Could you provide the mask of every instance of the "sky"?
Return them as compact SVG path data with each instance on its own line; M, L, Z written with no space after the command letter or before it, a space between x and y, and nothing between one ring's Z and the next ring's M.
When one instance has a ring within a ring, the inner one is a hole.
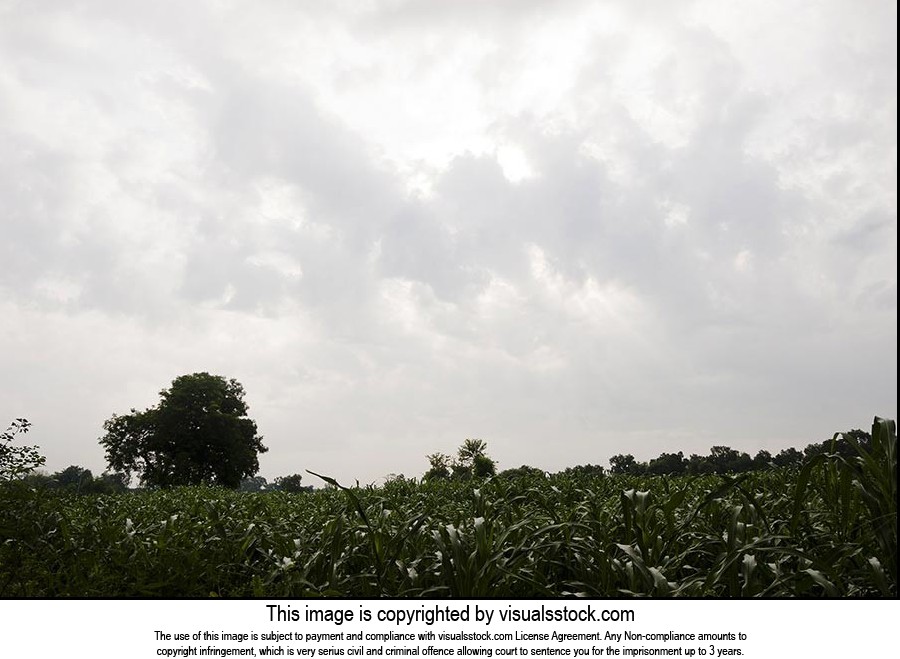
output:
M420 477L434 452L453 454L466 438L483 439L500 470L526 464L553 472L627 452L644 461L667 451L706 455L714 444L749 452L798 447L897 413L897 6L889 0L610 1L234 0L168 2L0 0L0 414L33 422L22 443L39 445L50 474L75 463L98 474L107 466L98 440L108 417L150 407L179 375L203 371L239 380L268 452L260 456L260 475L271 478L312 470L342 481L378 484L391 474Z

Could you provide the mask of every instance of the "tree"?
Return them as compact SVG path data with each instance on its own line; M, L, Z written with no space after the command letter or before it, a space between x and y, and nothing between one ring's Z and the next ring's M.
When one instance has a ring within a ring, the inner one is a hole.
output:
M467 466L471 466L477 456L481 456L486 454L487 445L485 441L480 439L466 439L457 451L457 459L459 463Z
M782 450L772 459L775 465L780 467L798 464L803 461L803 454L794 447L790 447Z
M92 472L88 469L83 468L77 465L72 465L53 475L53 479L62 487L70 487L77 491L81 491L86 486L90 486L94 479Z
M773 457L769 451L761 448L753 458L753 468L756 470L764 470L770 468L773 462Z
M466 439L457 451L457 459L453 466L454 475L464 478L470 477L483 478L495 475L496 471L496 462L487 455L487 443L480 439Z
M312 490L312 486L306 486L302 485L302 474L294 474L278 477L274 481L275 487L279 490L290 493L308 491Z
M16 435L28 433L31 423L26 419L17 417L0 436L0 481L16 479L27 474L45 463L45 458L39 454L37 446L13 446L12 443Z
M683 452L679 451L678 453L661 453L660 456L650 461L647 467L647 473L653 475L675 475L684 473L687 468L687 463L684 459Z
M687 461L687 472L692 475L698 475L714 473L715 467L708 457L696 454L692 454Z
M249 476L242 479L239 487L240 491L247 492L259 492L267 490L269 488L269 484L266 478L262 476Z
M424 480L442 480L450 478L450 471L452 460L450 456L443 453L437 452L426 456L429 462L430 466L429 470L424 474Z
M485 478L493 476L496 474L496 463L493 459L486 455L477 455L473 458L472 469L472 473L475 478Z
M610 469L610 473L615 474L636 474L639 468L639 463L637 463L633 455L629 454L619 454L613 456L609 459Z
M606 468L600 465L590 464L585 464L572 467L568 467L561 472L563 475L575 477L588 477L592 478L605 476L607 472Z
M126 474L105 472L95 478L90 470L77 465L71 465L65 469L50 476L42 484L40 479L32 479L33 485L57 489L78 494L109 494L123 492L127 490L129 479Z
M160 392L161 400L159 404L142 412L132 409L130 414L113 416L103 424L106 434L99 440L106 450L106 458L110 468L127 473L137 472L143 485L165 487L184 485L207 484L238 488L243 478L255 475L259 468L258 454L266 451L254 421L247 417L248 408L244 400L244 388L235 380L203 372L177 377L169 388Z
M95 477L94 482L94 489L102 493L118 493L127 491L130 482L130 478L127 474L120 472L112 472L104 471L99 477Z
M544 471L538 468L527 465L523 465L519 467L507 469L497 474L498 478L509 479L532 478L544 479L546 477Z
M713 466L715 473L719 474L736 473L740 473L748 471L753 468L752 458L747 453L738 451L727 446L713 446L710 450L710 455L708 459Z
M484 478L496 475L496 462L486 454L487 443L480 439L466 439L458 450L456 460L452 459L449 455L438 452L426 456L431 466L424 476L424 480L438 480L442 479L467 480L473 478Z
M41 470L37 470L30 473L22 479L31 489L50 489L78 494L108 494L121 493L127 491L129 482L128 476L123 473L116 473L106 472L94 478L90 470L76 465L71 465L66 469L51 475Z

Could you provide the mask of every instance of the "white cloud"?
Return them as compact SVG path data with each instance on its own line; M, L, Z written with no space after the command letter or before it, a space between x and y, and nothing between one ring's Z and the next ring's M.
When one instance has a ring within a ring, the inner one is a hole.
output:
M512 183L517 183L532 178L537 175L525 152L519 147L513 144L507 144L499 147L497 151L497 159L505 177Z
M744 273L751 271L752 267L752 252L748 249L741 249L734 259L734 267L736 271Z
M686 205L667 199L659 203L659 207L665 214L663 221L666 227L672 228L687 224L690 216L690 208Z

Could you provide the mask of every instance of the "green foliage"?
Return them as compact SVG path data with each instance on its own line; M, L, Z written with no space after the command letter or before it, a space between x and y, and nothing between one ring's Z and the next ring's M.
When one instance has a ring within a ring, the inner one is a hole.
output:
M122 472L111 472L105 471L98 477L96 477L91 485L91 489L95 492L100 493L119 493L124 492L129 488L130 479L128 475Z
M496 474L496 462L486 454L487 446L486 441L479 439L466 439L459 448L455 460L448 455L441 453L436 453L426 456L431 466L424 476L424 480L439 480L451 478L455 480L466 480L487 478Z
M320 477L331 486L299 495L277 490L255 493L200 486L74 497L66 488L33 488L24 480L0 484L0 592L7 597L504 597L897 597L897 442L895 422L876 418L869 442L837 434L831 443L851 442L853 456L830 450L816 454L801 466L776 467L734 475L611 475L584 468L551 475L523 467L515 475L478 481L391 479L381 487L345 487L326 475Z
M266 478L262 476L249 476L242 479L239 488L243 492L257 492L264 491L270 488L270 486Z
M485 441L480 439L466 439L459 448L457 454L457 463L466 468L472 468L476 458L486 456L487 445Z
M762 449L757 452L752 461L753 469L766 469L773 465L773 457L769 451L764 449Z
M392 479L381 487L344 487L328 475L320 477L331 486L299 495L279 491L252 493L203 486L73 497L61 489L29 488L24 482L0 483L0 592L9 597L403 597L856 597L896 597L896 429L893 422L876 419L871 443L858 445L854 456L823 452L799 468L792 466L740 474L691 476L610 475L582 469L553 475L523 468L513 477L478 481Z
M609 460L610 466L610 473L615 474L636 474L643 471L644 465L637 463L633 455L629 454L624 455L620 454L612 456Z
M55 474L53 478L59 486L66 487L71 487L77 490L93 482L94 478L90 470L76 465L71 465L62 471Z
M254 421L248 418L243 387L236 381L202 372L176 378L169 389L162 391L160 404L141 412L132 409L129 415L114 415L104 423L105 435L99 440L106 450L106 459L111 468L129 474L137 472L143 485L167 487L182 485L207 484L238 488L243 478L255 475L259 468L258 454L266 451Z
M647 467L647 473L661 475L665 474L676 475L685 473L688 463L684 460L683 453L679 451L677 454L662 453L658 458L650 461Z
M588 476L593 477L602 477L607 473L606 469L601 465L587 464L566 468L562 473L567 476L580 477Z
M13 441L18 434L27 434L32 424L26 419L17 417L0 436L0 481L11 480L21 478L45 463L45 459L38 451L38 446L14 446Z
M545 472L540 469L526 465L515 468L507 469L497 474L498 478L510 479L515 478L542 478L545 476Z
M129 479L125 473L105 472L97 477L93 476L90 470L76 465L72 465L61 471L50 475L42 471L32 472L21 480L30 487L59 490L71 494L110 494L124 492L128 489Z
M472 458L471 472L473 477L479 479L487 478L496 474L496 465L495 461L486 455L477 455Z
M296 493L297 492L307 491L313 489L309 486L304 486L302 483L302 474L293 474L288 476L277 477L274 482L276 489L286 492Z
M726 446L713 446L710 450L710 455L707 459L711 464L715 473L721 474L740 473L748 471L752 469L752 460L747 453L743 453Z
M426 456L429 462L430 466L429 470L424 474L424 480L435 480L448 479L451 474L452 458L448 455L438 452Z
M819 443L811 443L802 452L793 447L784 449L774 456L767 450L760 450L753 459L746 453L738 451L727 446L713 446L707 456L693 454L686 460L682 453L664 453L647 463L637 461L632 454L613 455L609 460L611 473L634 475L677 475L685 473L697 475L710 474L738 474L750 471L804 464L819 455L826 453L850 457L856 455L856 446L869 447L872 441L871 434L858 429L840 433L830 440Z
M782 450L773 458L773 461L776 466L787 466L800 464L803 460L803 454L794 447L790 447Z

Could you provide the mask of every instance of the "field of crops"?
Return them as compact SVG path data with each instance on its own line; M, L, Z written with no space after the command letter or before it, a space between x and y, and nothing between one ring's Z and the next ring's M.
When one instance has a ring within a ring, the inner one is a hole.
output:
M219 489L189 488L82 497L10 483L0 489L0 596L186 597L379 596L434 597L684 596L693 597L897 597L896 431L891 421L875 428L872 450L853 459L823 455L802 466L728 476L661 477L532 475L479 482L419 482L399 479L377 488L328 488L305 493L244 493Z

